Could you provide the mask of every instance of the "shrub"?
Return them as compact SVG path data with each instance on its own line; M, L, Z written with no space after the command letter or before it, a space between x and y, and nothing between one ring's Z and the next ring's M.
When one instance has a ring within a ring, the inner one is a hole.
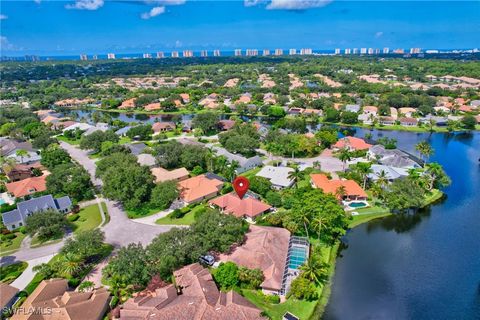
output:
M3 239L8 240L12 240L16 238L18 236L14 233L10 233L5 235L4 234Z
M18 231L23 234L26 234L26 228L27 227L23 226L19 228L18 227Z
M268 295L267 294L266 299L269 303L275 304L279 304L280 302L280 297L277 295Z
M71 287L76 287L80 284L81 280L77 278L72 278L68 280L68 285Z
M68 215L67 218L68 221L71 222L77 221L80 217L79 214L70 214L72 215Z
M176 209L168 215L170 217L168 218L175 219L179 219L181 218L186 214L181 211L183 210L177 209Z

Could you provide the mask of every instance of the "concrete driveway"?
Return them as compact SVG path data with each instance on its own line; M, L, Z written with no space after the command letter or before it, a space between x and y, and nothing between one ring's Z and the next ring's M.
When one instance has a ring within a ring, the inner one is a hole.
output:
M43 263L47 263L50 259L52 259L55 254L55 253L44 256L26 261L28 264L28 266L24 271L16 280L11 283L12 286L19 289L19 290L23 290L33 279L35 275L35 272L33 272L32 268Z

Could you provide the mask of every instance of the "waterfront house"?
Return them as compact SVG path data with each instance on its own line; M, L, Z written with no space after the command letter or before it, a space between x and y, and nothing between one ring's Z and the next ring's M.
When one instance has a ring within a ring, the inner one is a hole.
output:
M405 117L412 117L415 112L417 112L417 110L413 108L409 107L398 108L398 112Z
M368 178L373 181L377 181L382 174L385 174L385 178L390 182L394 181L394 180L408 176L408 169L389 166L378 164L372 164L371 167L372 172L368 174Z
M130 109L135 108L135 103L136 99L134 98L130 98L132 99L128 99L122 102L120 106L117 108L122 109Z
M120 307L117 319L124 320L167 320L171 319L220 320L259 320L264 319L261 315L261 310L233 290L225 292L218 289L209 270L198 263L193 263L173 272L173 283L151 289L147 288L130 298Z
M347 111L357 113L360 111L360 105L356 104L349 104L345 106L345 111Z
M381 118L380 116L379 123L382 125L394 125L396 120L395 119L395 118L388 116L382 116Z
M227 131L231 129L232 129L235 124L235 121L233 120L220 120L218 123L218 125L219 129L223 131Z
M24 226L26 221L27 217L38 212L49 210L54 210L63 213L67 213L71 210L72 202L68 196L61 197L59 198L55 198L51 195L47 195L36 198L32 198L32 199L17 203L17 209L3 213L2 215L3 223L8 230L13 230L19 227Z
M363 139L351 136L347 136L338 140L332 147L332 149L336 150L340 150L341 149L346 148L351 151L366 150L367 150L373 145L366 143Z
M110 294L107 289L103 288L83 292L69 291L69 288L67 279L50 279L48 280L43 280L27 298L21 307L26 312L19 312L14 314L10 319L15 320L33 320L37 319L48 320L78 320L82 319L95 320L102 320L108 308L108 303L110 299ZM40 313L43 310L49 310Z
M400 168L421 168L420 164L409 155L406 153L398 149L387 149L382 145L378 144L371 147L367 153L367 157L372 160L377 160L381 164L388 166Z
M177 128L176 127L175 123L171 122L157 122L152 125L152 129L155 135L156 134L166 132L173 131Z
M410 127L415 126L418 124L418 120L416 118L412 118L406 117L404 118L399 118L398 120L402 126L406 126Z
M158 102L152 102L154 103L150 103L144 106L144 110L147 111L151 111L160 110L161 108L161 104Z
M312 188L317 188L323 190L323 192L332 194L336 196L339 200L345 200L349 201L356 200L366 200L368 197L365 191L353 180L345 180L335 179L329 180L327 176L323 174L310 174ZM344 194L339 193L343 188Z
M287 188L291 187L294 183L294 179L289 178L289 174L295 169L288 167L276 167L268 165L262 168L256 175L257 176L267 178L272 183L272 187L276 189L280 189Z

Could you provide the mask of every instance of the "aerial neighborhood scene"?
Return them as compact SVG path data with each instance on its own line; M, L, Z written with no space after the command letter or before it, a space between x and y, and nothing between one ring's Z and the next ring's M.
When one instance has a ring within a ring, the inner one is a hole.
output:
M206 1L128 1L74 0L70 1L5 1L0 8L0 179L0 295L2 319L87 320L274 319L480 319L480 210L477 203L480 187L480 2L467 2L284 0ZM463 16L456 26L449 23L452 16Z

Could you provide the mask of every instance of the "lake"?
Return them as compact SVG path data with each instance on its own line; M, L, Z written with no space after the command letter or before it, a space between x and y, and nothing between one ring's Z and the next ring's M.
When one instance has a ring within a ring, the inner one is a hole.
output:
M431 134L372 130L373 139L383 136L397 139L399 148L415 154L414 145L420 141L428 140L436 151L431 160L441 163L452 180L452 185L445 189L446 198L414 215L388 217L370 222L349 231L345 238L345 247L338 258L331 296L323 318L328 320L337 319L480 319L480 133ZM363 137L370 130L356 129L356 136Z

